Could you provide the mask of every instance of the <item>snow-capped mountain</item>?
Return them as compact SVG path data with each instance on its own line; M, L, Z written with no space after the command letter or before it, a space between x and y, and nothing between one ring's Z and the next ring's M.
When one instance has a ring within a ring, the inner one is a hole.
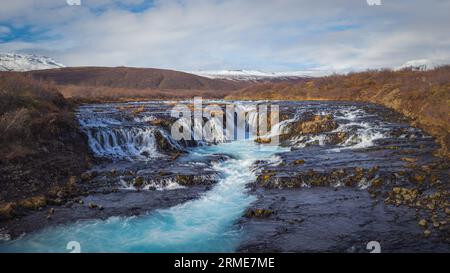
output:
M420 71L431 70L447 63L448 63L448 61L440 60L418 59L416 60L411 60L407 62L402 65L395 68L395 70L399 70L407 68L411 68L411 69Z
M323 71L307 71L279 72L265 72L254 70L218 70L216 71L189 71L188 73L194 74L205 77L215 79L224 79L238 81L254 81L277 80L292 80L311 77L320 76L327 74Z
M31 54L26 54L4 53L0 53L0 71L19 71L21 72L26 71L47 69L58 68L65 67L61 64L48 57Z

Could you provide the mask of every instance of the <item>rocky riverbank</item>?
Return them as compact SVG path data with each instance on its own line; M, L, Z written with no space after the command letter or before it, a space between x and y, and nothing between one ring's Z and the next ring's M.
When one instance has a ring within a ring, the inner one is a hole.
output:
M281 137L282 145L292 147L291 151L279 154L280 160L275 164L268 162L258 162L255 167L259 173L256 181L248 186L259 199L247 211L239 224L248 235L239 248L241 252L329 252L367 252L366 244L371 241L379 241L386 252L450 252L450 232L449 223L450 208L449 163L446 159L433 156L435 146L430 138L421 136L419 131L411 131L399 125L406 121L403 117L385 108L373 105L362 105L365 113L374 113L392 126L383 138L368 146L357 149L341 149L337 152L335 147L352 139L352 130L339 122L339 115L315 115L308 113L286 126Z

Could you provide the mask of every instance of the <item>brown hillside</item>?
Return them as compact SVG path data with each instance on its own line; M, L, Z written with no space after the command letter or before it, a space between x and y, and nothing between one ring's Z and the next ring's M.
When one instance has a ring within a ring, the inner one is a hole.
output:
M44 70L29 72L34 78L51 81L59 85L75 85L80 86L103 87L121 88L130 89L147 89L170 90L235 90L244 87L243 83L225 80L219 80L211 79L187 73L169 70L148 68L140 68L118 67L113 68L103 67L75 67L71 68L67 68Z
M399 71L382 70L331 76L311 79L308 81L295 84L282 83L278 84L272 84L268 83L251 86L228 96L227 99L262 99L297 100L330 100L363 101L381 104L397 111L412 119L414 125L422 128L437 139L442 147L439 153L450 157L450 66L445 66L429 71L414 71L410 69Z
M0 204L6 201L16 201L34 196L48 196L50 191L62 191L63 196L71 183L69 177L73 175L78 175L88 167L90 158L87 142L84 135L80 132L71 106L57 90L54 86L47 83L41 83L20 73L2 72L0 76Z

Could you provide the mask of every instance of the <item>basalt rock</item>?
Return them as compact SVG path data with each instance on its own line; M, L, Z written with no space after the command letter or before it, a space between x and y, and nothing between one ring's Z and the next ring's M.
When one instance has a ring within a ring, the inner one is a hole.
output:
M26 199L20 201L19 204L22 207L28 209L36 210L40 208L44 207L47 205L47 201L45 197L43 196L35 196L37 197L33 197Z
M181 185L185 186L189 186L194 184L194 176L192 175L182 175L180 174L176 176L176 181Z
M286 129L287 133L280 136L280 140L284 141L289 139L300 135L311 134L318 134L322 133L329 132L338 128L338 125L331 115L308 115L308 113L305 117L297 121L291 123L287 125Z
M2 221L10 219L13 217L14 213L15 204L10 202L8 203L7 203L0 205L0 221Z
M210 185L216 182L215 178L211 176L207 175L184 174L177 174L175 177L176 182L181 185L184 186L208 185Z
M346 140L348 139L349 135L347 132L334 132L336 133L331 133L326 135L325 142L330 145L336 145L342 143Z
M278 174L272 171L264 172L258 176L256 182L252 184L256 187L271 189L278 188L299 188L304 186L311 187L343 186L353 187L366 185L375 188L379 188L390 180L388 176L379 176L377 172L378 168L372 168L367 170L362 168L354 168L352 169L335 169L324 172L315 171L315 170L302 171L295 173L282 173Z
M210 185L216 182L215 178L212 176L206 175L186 174L177 174L175 177L176 182L182 186L189 186L206 185Z
M160 131L156 130L154 134L155 139L156 141L156 145L159 152L166 153L175 153L179 152L164 136Z

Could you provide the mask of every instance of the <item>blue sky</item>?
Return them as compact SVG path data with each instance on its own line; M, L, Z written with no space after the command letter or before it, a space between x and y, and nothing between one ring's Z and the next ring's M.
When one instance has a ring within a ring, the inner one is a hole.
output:
M324 70L338 72L397 66L412 60L428 60L435 63L450 63L450 38L448 34L450 0L383 0L381 6L369 6L365 0L328 1L324 0L157 0L81 0L81 6L70 6L63 0L15 0L2 3L0 10L0 52L9 52L43 54L69 66L84 66L88 65L156 67L184 70L251 69L269 71Z

